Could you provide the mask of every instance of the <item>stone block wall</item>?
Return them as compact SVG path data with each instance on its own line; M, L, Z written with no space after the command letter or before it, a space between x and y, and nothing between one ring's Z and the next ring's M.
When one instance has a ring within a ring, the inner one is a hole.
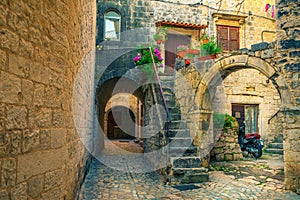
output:
M11 1L5 0L0 2L0 112L0 199L75 199L77 190L85 172L85 167L90 157L79 138L74 122L72 105L73 89L78 71L82 67L88 67L89 70L93 71L93 54L87 55L94 51L95 19L96 5L87 1L71 1L67 0L47 1ZM78 109L90 111L83 118L83 123L91 124L93 106L89 103ZM81 86L88 87L93 87L93 73L81 78L86 82ZM87 92L92 99L92 89ZM78 98L82 97L86 93L81 93ZM82 132L91 133L90 129Z
M162 107L158 105L162 105L162 99L159 94L159 87L154 85L149 85L145 88L146 94L145 92L144 107L144 125L143 129L144 133L144 156L148 159L146 159L152 167L154 169L159 169L163 175L166 175L167 166L169 161L167 150L167 137L166 133L164 129L164 124L162 120L164 115L161 111Z
M300 24L298 19L299 17L300 1L284 0L277 0L277 45L276 60L278 69L285 78L292 97L292 102L283 109L284 119L285 123L283 137L284 135L284 154L285 168L284 166L285 174L285 188L300 192L300 148L299 150L300 144L300 120L300 87L299 83L300 77L300 31L299 33Z
M220 136L216 144L212 150L210 154L211 156L211 160L222 161L226 161L239 160L243 158L243 156L240 147L238 143L238 129L218 129L220 130L215 130L217 131L217 135L221 135Z

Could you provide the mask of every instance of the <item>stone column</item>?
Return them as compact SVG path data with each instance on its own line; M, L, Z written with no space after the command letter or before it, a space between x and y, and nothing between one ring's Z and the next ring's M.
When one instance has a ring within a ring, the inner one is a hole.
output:
M300 88L299 84L300 70L300 35L299 30L300 26L298 13L300 9L300 2L292 0L277 0L276 9L277 7L277 66L279 71L286 81L287 88L292 98L291 103L283 102L284 117L285 121L284 126L284 158L285 166L284 164L285 176L285 188L295 191L300 191L300 118Z

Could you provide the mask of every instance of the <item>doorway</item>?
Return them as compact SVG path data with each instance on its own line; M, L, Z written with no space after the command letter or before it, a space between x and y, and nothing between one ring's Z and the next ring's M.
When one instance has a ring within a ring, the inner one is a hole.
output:
M168 39L165 45L165 65L171 67L173 70L174 68L176 56L176 49L178 45L189 45L191 41L191 36L186 35L174 34L169 34L167 35Z
M232 116L236 118L238 122L240 127L243 125L245 125L245 134L252 133L258 133L258 105L236 104L232 104Z

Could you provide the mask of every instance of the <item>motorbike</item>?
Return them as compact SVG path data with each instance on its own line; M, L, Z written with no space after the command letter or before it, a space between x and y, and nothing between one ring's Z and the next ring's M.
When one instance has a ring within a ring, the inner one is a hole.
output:
M264 146L264 142L261 140L260 139L260 135L257 133L255 133L245 134L245 127L243 124L239 129L239 135L238 140L240 147L242 151L246 151L255 158L260 158L262 155L262 150Z

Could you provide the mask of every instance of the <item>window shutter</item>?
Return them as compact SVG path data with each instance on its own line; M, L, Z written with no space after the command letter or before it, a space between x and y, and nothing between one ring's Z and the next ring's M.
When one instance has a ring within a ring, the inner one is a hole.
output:
M231 51L240 49L239 48L239 29L236 27L229 27L229 50Z
M229 50L228 41L228 28L223 26L218 26L218 46L222 47L220 48L224 50Z
M237 27L221 26L217 26L218 36L218 44L221 48L223 50L231 51L238 50L239 48L239 28Z

